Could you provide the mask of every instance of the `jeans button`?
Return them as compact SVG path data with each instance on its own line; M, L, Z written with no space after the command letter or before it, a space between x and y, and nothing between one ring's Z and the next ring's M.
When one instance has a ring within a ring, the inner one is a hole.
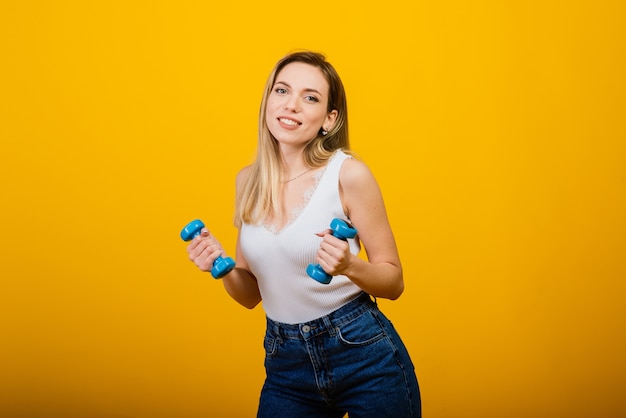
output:
M302 328L302 332L308 333L310 330L311 329L310 326L306 325L303 325Z

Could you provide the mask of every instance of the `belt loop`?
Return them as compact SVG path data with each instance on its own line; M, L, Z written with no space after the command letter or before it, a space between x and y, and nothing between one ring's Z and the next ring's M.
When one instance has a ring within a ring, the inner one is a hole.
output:
M328 316L325 316L322 318L325 325L329 332L329 334L332 338L333 337L336 335L336 331L333 324Z

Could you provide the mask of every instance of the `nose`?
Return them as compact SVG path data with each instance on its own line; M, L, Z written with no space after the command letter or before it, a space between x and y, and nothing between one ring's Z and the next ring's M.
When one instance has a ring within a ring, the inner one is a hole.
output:
M290 95L285 99L285 103L284 105L286 110L293 112L298 112L300 109L300 104L297 96L295 95Z

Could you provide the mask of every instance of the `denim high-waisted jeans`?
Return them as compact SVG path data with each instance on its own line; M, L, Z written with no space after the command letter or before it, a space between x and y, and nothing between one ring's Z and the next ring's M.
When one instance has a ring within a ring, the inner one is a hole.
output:
M390 321L386 318L367 294L363 293L357 298L327 316L302 324L282 324L268 318L266 335L264 343L266 352L265 365L267 376L261 393L258 418L287 418L342 417L347 413L350 418L362 417L377 418L392 417L396 418L421 417L421 403L418 385L412 362L404 345Z

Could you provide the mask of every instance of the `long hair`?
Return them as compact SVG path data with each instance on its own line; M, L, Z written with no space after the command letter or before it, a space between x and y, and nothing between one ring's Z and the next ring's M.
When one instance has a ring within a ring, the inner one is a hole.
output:
M330 131L324 136L320 131L317 136L308 143L304 150L304 160L307 165L315 168L323 166L335 152L340 149L349 152L347 105L344 86L338 74L332 65L326 61L325 56L317 52L305 51L291 53L284 57L276 64L267 81L259 112L258 139L257 156L251 167L251 171L246 182L237 194L234 224L239 227L242 223L257 224L267 217L271 212L278 210L278 192L281 176L281 162L278 143L269 130L266 121L266 106L268 98L273 89L276 77L284 67L293 62L305 63L319 68L329 85L328 112L336 110L338 114L335 123Z

